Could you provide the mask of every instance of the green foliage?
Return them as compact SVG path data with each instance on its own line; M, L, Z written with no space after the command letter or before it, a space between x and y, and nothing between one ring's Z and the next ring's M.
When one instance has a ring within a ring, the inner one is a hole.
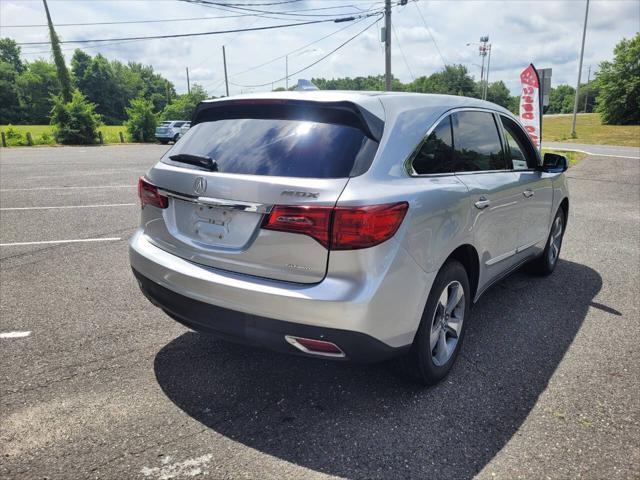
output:
M199 103L207 98L207 93L205 89L195 83L191 89L191 93L180 95L173 99L171 103L166 106L162 112L161 117L164 120L191 120L196 107Z
M507 108L509 108L511 99L512 98L508 89L505 84L501 81L497 81L488 84L486 100ZM479 88L479 82L478 85Z
M49 123L50 113L53 106L53 96L60 94L60 85L58 81L56 69L54 65L44 60L37 60L26 65L27 69L18 77L17 82L18 97L21 110L20 120L24 123L35 124L44 124Z
M44 0L44 5L49 27L49 30L54 62L56 66L58 80L60 84L62 99L67 103L72 101L72 94L73 90L70 75L65 63L64 57L61 50L59 40L52 23L46 0Z
M95 113L95 105L87 101L85 97L78 90L74 91L70 102L65 102L62 95L55 96L52 112L51 123L54 128L54 136L57 142L63 144L92 144L96 143L98 134L98 127L100 123L100 119L99 115Z
M614 58L612 62L607 61L600 63L600 70L597 76L597 82L599 89L596 108L604 124L625 125L635 125L640 124L640 33L637 33L633 39L624 39L614 48Z
M27 144L26 136L21 133L17 130L11 125L9 124L5 133L8 146L22 146Z
M551 88L549 99L549 105L545 111L548 114L553 114L572 113L575 99L575 89L568 85L560 85L554 88Z
M442 94L459 95L472 97L477 95L475 82L468 72L467 68L462 65L447 65L443 70L434 73L427 77L422 77L418 78L407 87L407 90L425 93L435 93Z
M312 78L311 82L317 86L321 90L344 90L367 91L382 91L385 87L385 80L384 75L379 75L375 76L359 77L352 78L348 77L328 80L323 78ZM397 78L392 78L392 90L397 91L405 90L403 85Z
M7 62L18 74L23 72L25 68L20 56L21 54L21 49L13 39L7 38L2 38L0 41L0 62Z
M18 97L18 88L16 84L18 76L18 74L14 68L10 63L4 61L0 61L0 124L12 123L19 119L20 115L20 107Z
M515 115L519 115L520 101L520 96L513 96L509 98L509 102L507 106L508 110L509 110Z
M157 123L157 117L154 111L154 106L151 100L141 98L131 100L130 105L126 110L129 119L125 123L126 128L129 136L132 141L145 142L150 142L155 141L155 130Z

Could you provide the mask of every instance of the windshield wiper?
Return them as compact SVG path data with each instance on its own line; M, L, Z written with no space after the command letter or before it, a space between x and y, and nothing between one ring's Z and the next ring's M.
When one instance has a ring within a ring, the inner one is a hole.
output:
M171 155L169 158L174 161L193 165L201 167L211 171L218 171L218 166L216 161L210 157L202 155L197 155L181 153L179 154Z

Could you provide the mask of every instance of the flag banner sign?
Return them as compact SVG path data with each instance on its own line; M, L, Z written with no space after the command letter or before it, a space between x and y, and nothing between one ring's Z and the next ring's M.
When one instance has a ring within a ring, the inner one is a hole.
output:
M541 150L541 125L540 90L540 82L538 73L532 63L526 69L521 72L520 77L522 86L519 112L521 122L525 128L531 139L537 148Z

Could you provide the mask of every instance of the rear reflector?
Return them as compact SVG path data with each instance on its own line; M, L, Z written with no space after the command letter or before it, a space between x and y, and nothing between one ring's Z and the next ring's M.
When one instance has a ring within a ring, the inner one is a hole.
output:
M307 235L313 238L326 248L332 250L349 250L367 248L377 245L391 238L396 232L403 220L408 208L408 202L399 203L356 207L336 207L290 206L276 206L263 222L262 228L267 229Z
M144 179L143 177L140 177L138 183L138 193L142 208L146 205L152 205L162 209L168 208L168 197L159 194L157 187Z
M303 352L327 356L340 357L344 357L345 355L343 351L338 346L331 342L320 340L297 337L286 335L285 337L286 341Z

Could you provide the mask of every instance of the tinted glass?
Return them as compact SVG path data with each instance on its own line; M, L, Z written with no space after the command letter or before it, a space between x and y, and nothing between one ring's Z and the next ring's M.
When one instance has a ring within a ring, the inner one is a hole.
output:
M413 162L413 168L417 174L429 174L446 173L452 171L452 155L453 151L452 146L451 119L447 116L432 132L422 145Z
M217 162L218 171L227 173L314 178L341 178L350 176L352 169L357 170L359 166L369 163L375 154L378 144L364 135L362 131L354 127L336 124L284 119L245 119L226 119L199 123L188 130L180 141L164 155L163 162L172 163L168 156L184 153L209 156Z
M175 128L180 127L186 122L176 122L174 125Z
M534 166L537 162L534 148L526 137L526 134L511 120L505 117L501 117L506 139L509 147L510 156L514 170L525 170Z
M453 115L454 159L454 170L459 172L472 171L502 170L506 168L504 157L502 151L501 143L496 124L492 114L478 111L469 111L467 112L460 112Z

